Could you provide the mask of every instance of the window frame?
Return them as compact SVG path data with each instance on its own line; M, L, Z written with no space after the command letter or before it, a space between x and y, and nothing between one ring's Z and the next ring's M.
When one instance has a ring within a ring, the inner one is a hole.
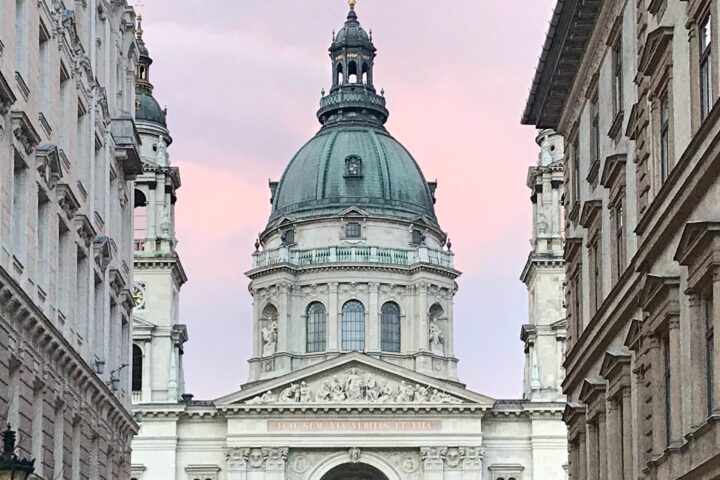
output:
M366 336L365 331L366 325L365 316L366 312L364 304L355 298L344 302L341 312L341 351L353 351L364 352L366 347Z
M388 301L383 304L381 308L380 329L380 348L382 352L400 353L402 346L402 339L401 310L399 304L393 301ZM396 312L386 312L386 308L394 308ZM395 317L391 317L392 313Z
M713 104L713 87L712 48L713 38L712 15L708 9L700 18L698 22L698 63L699 99L700 103L699 108L701 122L705 120L711 111Z
M362 239L362 224L358 221L349 221L345 223L344 234L345 239ZM356 232L352 231L351 227L356 228Z
M613 116L620 116L624 111L624 95L623 82L624 78L623 71L623 51L622 53L623 44L621 35L619 35L611 47L612 65L612 80L613 110Z
M664 184L670 173L671 167L671 153L670 122L671 118L669 93L666 88L661 94L658 100L658 111L659 125L658 123L659 162L660 184Z
M312 301L306 308L305 313L305 325L306 329L305 333L306 353L317 353L327 351L327 323L328 319L327 310L322 302L318 301ZM320 306L322 311L311 312L312 308ZM311 325L315 327L311 333L310 327ZM311 334L313 335L311 340Z
M715 385L714 377L715 375L715 369L714 365L715 359L715 344L714 337L715 333L714 318L714 299L712 287L701 296L702 302L703 317L705 329L704 335L705 337L705 363L706 413L708 417L713 413L715 405L714 399Z

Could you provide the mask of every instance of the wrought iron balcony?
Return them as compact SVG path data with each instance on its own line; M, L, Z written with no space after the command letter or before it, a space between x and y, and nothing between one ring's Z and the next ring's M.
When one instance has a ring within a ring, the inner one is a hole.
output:
M303 250L286 247L258 252L253 255L253 269L263 268L275 265L284 264L300 267L329 264L350 263L366 263L392 265L409 266L420 264L428 264L450 269L454 268L454 253L422 247L414 249L398 249L370 246L331 246L329 247Z

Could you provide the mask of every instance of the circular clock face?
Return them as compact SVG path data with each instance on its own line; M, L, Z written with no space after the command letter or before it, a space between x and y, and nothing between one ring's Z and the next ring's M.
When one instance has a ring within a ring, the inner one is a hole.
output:
M144 290L143 285L139 284L134 284L132 293L135 309L139 309L143 308L144 304Z

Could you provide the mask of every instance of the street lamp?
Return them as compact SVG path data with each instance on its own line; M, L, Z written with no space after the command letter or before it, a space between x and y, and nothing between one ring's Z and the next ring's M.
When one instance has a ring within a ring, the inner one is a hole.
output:
M34 473L34 460L20 459L14 454L16 438L16 433L10 429L9 425L2 435L3 441L3 449L0 455L0 480L26 480L30 474Z

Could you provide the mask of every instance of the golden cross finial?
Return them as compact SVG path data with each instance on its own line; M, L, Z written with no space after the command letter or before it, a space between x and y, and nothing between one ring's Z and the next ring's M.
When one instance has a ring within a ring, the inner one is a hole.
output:
M355 9L354 8L357 2L357 0L348 0L348 3L351 9Z

